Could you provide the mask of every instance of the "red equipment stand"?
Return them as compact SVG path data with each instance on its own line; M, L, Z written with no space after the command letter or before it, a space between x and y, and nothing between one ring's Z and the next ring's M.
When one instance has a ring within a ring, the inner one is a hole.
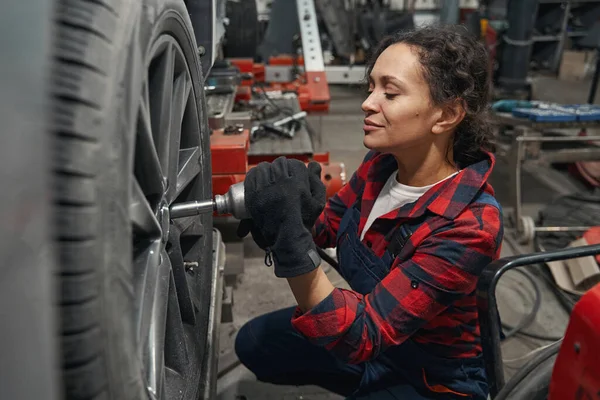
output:
M262 161L272 161L278 156L247 156L250 147L249 132L246 128L239 134L225 134L223 129L213 131L211 139L213 195L226 193L231 185L243 181L248 170ZM300 154L287 156L305 162L316 161L320 163L322 168L322 174L321 178L326 187L327 198L331 197L340 190L346 180L345 168L343 164L330 162L328 152L309 155Z
M301 74L298 78L291 82L284 82L270 83L266 90L283 91L295 91L297 94L301 110L309 112L329 112L330 94L325 72L323 71L309 71ZM248 74L254 77L252 79L244 80L240 86L237 99L249 100L251 95L250 87L256 83L265 83L265 69L271 67L279 66L292 68L295 64L304 65L304 60L301 55L295 59L290 56L279 56L270 58L267 65L260 63L256 63L251 59L229 59L230 62L238 68L242 74Z

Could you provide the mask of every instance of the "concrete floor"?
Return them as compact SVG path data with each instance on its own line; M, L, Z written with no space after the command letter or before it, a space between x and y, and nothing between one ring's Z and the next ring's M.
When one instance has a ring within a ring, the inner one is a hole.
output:
M233 322L221 325L220 347L223 360L229 359L237 330L248 320L263 313L296 304L285 280L276 278L270 269L263 264L264 255L249 238L243 244L245 250L244 273L238 277L234 291ZM330 113L320 117L311 116L310 122L322 133L320 148L330 151L332 160L344 162L349 174L356 170L367 150L362 145L363 133L361 129L363 115L359 107L365 94L356 88L333 87ZM218 383L219 400L239 399L303 399L307 400L342 399L315 387L280 387L257 382L253 374L240 365L223 376ZM530 310L533 303L533 290L518 274L509 272L500 282L497 292L499 308L503 321L513 325ZM548 335L560 335L565 329L568 317L548 288L543 287L542 294L543 303L535 321L527 330L531 332ZM585 102L589 83L565 83L552 78L539 78L534 81L534 91L537 99L570 102ZM505 340L502 347L506 374L510 377L527 359L522 357L535 348L550 343L519 337ZM545 202L555 194L532 176L525 174L523 187L528 188L524 195L525 212L533 216ZM505 207L508 203L507 166L499 161L491 180L499 200ZM342 287L345 283L331 268L328 273L336 284ZM513 249L505 243L501 255L506 256L514 253Z

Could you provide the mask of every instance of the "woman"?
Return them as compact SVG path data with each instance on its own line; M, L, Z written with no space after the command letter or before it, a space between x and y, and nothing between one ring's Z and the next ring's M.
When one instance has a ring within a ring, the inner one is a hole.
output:
M427 27L385 38L368 66L369 94L364 103L364 144L370 151L348 184L321 209L324 191L319 184L319 168L284 159L258 166L246 179L246 204L253 219L252 233L256 242L273 256L276 276L287 278L299 306L259 316L242 327L235 342L239 359L262 381L291 385L314 384L355 399L486 399L488 390L483 366L475 296L476 281L483 268L498 257L503 234L501 210L487 181L494 165L489 127L484 119L488 101L489 85L486 50L479 42L453 28ZM339 271L353 290L335 289L319 266L314 246L338 248ZM242 236L248 233L248 221L239 225ZM313 237L308 232L314 223Z

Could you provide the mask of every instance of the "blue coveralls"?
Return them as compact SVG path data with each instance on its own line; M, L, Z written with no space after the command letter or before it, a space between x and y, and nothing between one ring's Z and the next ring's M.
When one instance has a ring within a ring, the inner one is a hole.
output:
M385 400L390 399L414 400L429 399L467 399L486 400L488 391L482 357L470 359L454 359L442 358L428 353L426 347L409 339L397 346L390 347L374 359L357 365L345 364L323 348L310 343L292 327L291 320L295 307L273 312L253 319L241 328L236 339L236 351L240 359L260 380L277 384L298 385L313 384L356 400L377 399ZM356 204L345 211L337 235L337 247L340 273L354 291L363 294L370 293L374 288L388 273L394 259L387 249L381 259L361 242L358 233L360 211ZM402 228L409 235L411 229Z

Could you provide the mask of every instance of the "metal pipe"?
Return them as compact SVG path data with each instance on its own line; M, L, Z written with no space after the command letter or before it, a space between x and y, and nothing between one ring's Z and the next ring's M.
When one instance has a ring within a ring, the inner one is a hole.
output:
M459 24L460 20L460 4L459 0L447 0L442 2L439 13L440 15L440 23L448 25L455 25Z
M586 231L594 227L592 226L549 226L547 227L535 227L535 231L538 232L579 232Z
M274 122L273 123L274 126L279 127L283 126L288 123L294 121L303 119L307 116L307 112L306 111L302 111L281 119Z
M593 148L569 149L565 149L557 151L542 151L538 158L539 162L550 163L567 163L572 162L595 161L600 160L600 148L592 147Z
M600 76L600 49L596 49L596 53L597 61L592 80L592 82L588 96L588 104L594 104L595 100L598 83Z
M591 141L596 141L600 140L600 136L569 136L547 137L525 137L521 136L516 138L517 141L524 142L568 142Z
M531 48L533 44L532 38L538 6L538 0L513 0L508 2L507 6L507 12L508 28L503 38L504 44L504 48L500 65L498 82L500 86L508 91L518 91L527 89L528 85L527 78L529 67Z

